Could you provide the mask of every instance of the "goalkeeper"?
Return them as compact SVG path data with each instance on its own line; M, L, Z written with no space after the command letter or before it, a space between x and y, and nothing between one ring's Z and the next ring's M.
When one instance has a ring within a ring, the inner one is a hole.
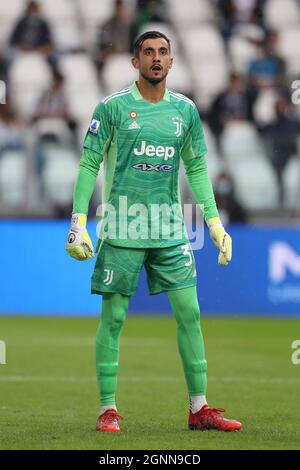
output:
M169 39L161 32L151 31L140 36L135 42L132 65L138 72L138 80L129 87L110 95L96 106L84 143L84 149L74 190L73 213L66 249L71 256L81 261L94 257L94 250L86 228L89 201L93 193L100 164L104 163L104 181L102 202L104 206L99 247L91 285L91 292L102 295L102 314L96 337L96 373L100 397L100 410L96 425L97 431L120 432L120 418L116 404L116 394L119 354L120 335L128 307L129 298L135 293L141 268L145 266L150 294L167 293L177 324L177 340L189 396L188 428L194 430L214 429L221 431L239 430L242 425L238 421L224 418L222 414L223 409L209 407L206 399L207 377L207 365L200 323L200 311L197 298L195 262L183 222L178 191L178 172L181 158L196 202L204 208L204 215L212 239L219 250L219 264L226 266L231 261L231 238L225 231L220 221L206 164L205 156L207 152L202 126L195 104L184 96L166 88L166 78L173 64ZM163 218L159 233L152 227L153 220L157 224L159 216L154 210L158 205L170 208L168 222ZM149 212L156 215L149 221Z

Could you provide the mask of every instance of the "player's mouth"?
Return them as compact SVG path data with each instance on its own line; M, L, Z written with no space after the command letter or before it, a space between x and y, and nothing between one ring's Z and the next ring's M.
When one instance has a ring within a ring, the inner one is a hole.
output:
M151 69L152 71L157 72L162 71L162 66L158 64L156 64L152 66Z

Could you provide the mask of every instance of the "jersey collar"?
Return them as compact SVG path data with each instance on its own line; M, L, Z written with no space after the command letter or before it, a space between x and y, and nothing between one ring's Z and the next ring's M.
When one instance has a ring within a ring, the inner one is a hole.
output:
M147 101L142 96L136 84L136 82L134 82L130 87L130 91L135 100L142 100ZM165 92L163 98L163 100L170 102L170 96L169 91L166 87ZM156 103L152 103L148 102L151 104L158 104Z

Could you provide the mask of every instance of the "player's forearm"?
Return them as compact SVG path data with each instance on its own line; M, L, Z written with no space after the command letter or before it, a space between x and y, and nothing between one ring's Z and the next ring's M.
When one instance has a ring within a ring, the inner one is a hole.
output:
M80 165L79 170L74 189L73 198L73 214L78 213L87 214L90 200L94 191L96 179L99 169L100 164L102 160L99 154L89 149L84 149L84 151L80 161Z
M185 171L190 185L191 190L194 196L197 203L203 207L204 217L206 221L211 218L219 216L212 187L211 180L208 173L207 168L206 161L204 157L202 158L197 158L189 160L184 162Z

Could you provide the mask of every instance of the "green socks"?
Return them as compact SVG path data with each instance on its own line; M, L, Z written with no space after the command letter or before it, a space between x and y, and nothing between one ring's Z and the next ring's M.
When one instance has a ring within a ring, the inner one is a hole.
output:
M116 293L111 294L104 294L102 302L102 313L100 322L96 336L96 373L100 396L100 401L102 406L115 404L115 395L117 384L117 379L119 356L120 335L126 314L130 297Z
M177 337L178 347L182 362L188 390L190 396L206 395L207 379L206 375L207 365L205 358L204 342L200 326L200 311L198 303L196 286L169 291L167 293L177 324Z

